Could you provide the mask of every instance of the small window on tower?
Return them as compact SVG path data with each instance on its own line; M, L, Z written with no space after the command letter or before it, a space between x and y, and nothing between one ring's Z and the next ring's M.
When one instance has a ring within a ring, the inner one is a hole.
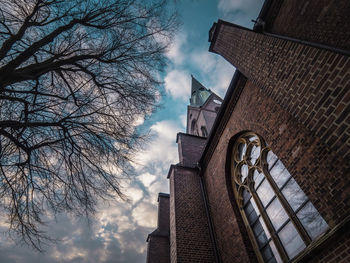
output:
M201 127L202 135L203 137L207 137L208 135L208 133L205 127L203 126Z

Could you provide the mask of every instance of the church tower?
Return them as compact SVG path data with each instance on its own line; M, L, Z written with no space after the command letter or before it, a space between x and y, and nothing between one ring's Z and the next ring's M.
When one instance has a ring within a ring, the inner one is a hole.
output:
M191 93L190 104L187 110L187 126L186 133L193 135L204 137L208 136L211 129L215 120L216 115L223 100L209 89L205 88L195 77L191 75L192 79Z
M162 193L159 194L158 226L156 230L149 234L147 240L148 244L147 263L192 262L215 262L215 258L212 241L210 237L209 227L201 187L202 187L199 175L199 170L197 166L208 137L212 128L217 114L222 103L222 99L217 95L202 85L198 80L192 76L190 104L187 109L187 124L186 133L178 132L176 140L178 147L179 163L170 166L168 177L170 185L170 195ZM192 244L190 248L188 244Z

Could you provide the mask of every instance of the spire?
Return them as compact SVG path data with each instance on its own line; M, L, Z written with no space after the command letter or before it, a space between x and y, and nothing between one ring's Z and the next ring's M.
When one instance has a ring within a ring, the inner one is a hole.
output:
M212 92L204 87L191 73L192 82L191 91L190 105L193 106L201 106L205 103L207 99L211 94Z

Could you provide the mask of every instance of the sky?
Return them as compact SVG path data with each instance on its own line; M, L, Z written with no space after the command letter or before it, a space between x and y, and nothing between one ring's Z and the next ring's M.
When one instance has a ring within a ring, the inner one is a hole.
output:
M159 192L169 193L167 175L170 165L178 163L176 136L177 132L185 132L186 111L189 101L191 85L191 74L206 87L210 89L223 98L234 73L234 67L218 55L209 52L208 32L214 22L221 19L247 27L252 28L253 24L250 19L256 19L264 0L175 0L171 4L179 13L181 26L173 41L167 53L169 63L163 76L165 95L161 98L161 108L139 125L143 129L148 128L152 136L148 144L143 146L143 150L136 154L134 168L137 175L121 182L124 192L128 197L128 201L117 200L109 203L100 203L95 217L89 222L84 218L77 218L65 214L61 214L47 222L47 232L60 241L45 247L45 253L38 253L29 247L18 245L4 235L0 234L0 263L26 262L30 263L53 262L100 262L137 263L146 262L147 245L146 241L147 235L155 229L157 224L157 198ZM0 225L0 231L4 227Z

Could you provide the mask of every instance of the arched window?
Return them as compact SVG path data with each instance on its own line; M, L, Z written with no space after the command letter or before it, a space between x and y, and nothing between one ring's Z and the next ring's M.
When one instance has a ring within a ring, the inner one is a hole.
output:
M251 132L246 132L237 139L233 146L231 170L231 174L232 184L237 201L255 251L260 262L287 262L295 257L323 233L328 229L328 225L302 190L283 164L260 136Z
M196 120L192 120L191 127L191 134L198 136L199 136L198 129L196 122Z
M207 137L208 135L208 133L205 126L203 126L201 127L202 135L203 137Z

